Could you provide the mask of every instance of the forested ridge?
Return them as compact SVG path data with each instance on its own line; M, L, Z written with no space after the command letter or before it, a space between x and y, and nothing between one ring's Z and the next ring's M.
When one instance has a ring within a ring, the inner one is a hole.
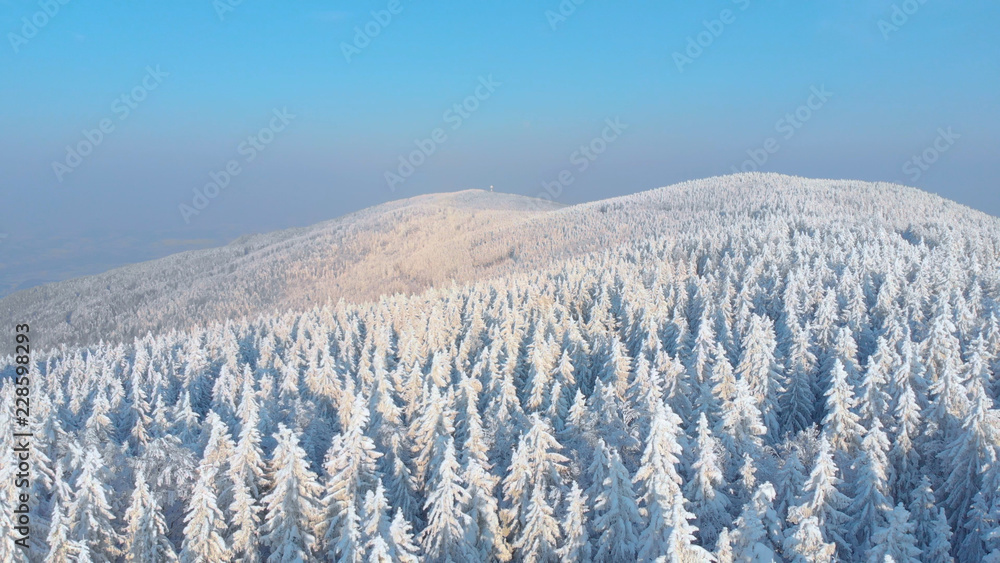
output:
M893 231L915 240L949 231L961 238L981 238L995 248L1000 238L998 219L934 195L899 185L843 180L816 180L772 174L748 173L692 181L622 197L565 207L537 199L478 190L428 195L392 202L312 226L244 237L222 247L181 253L155 261L131 265L101 274L33 288L0 298L0 326L16 325L29 318L36 330L35 343L45 347L116 342L233 319L308 309L341 299L356 303L399 293L412 294L453 282L463 284L557 266L561 260L633 245L639 240L687 237L709 238L724 233L786 228L788 223L807 229L824 229L828 224ZM7 342L0 342L0 354L13 353Z
M868 216L849 218L861 204L801 213L802 199L770 199L738 215L719 213L687 193L702 222L662 233L641 213L628 213L647 235L541 267L467 284L440 285L417 295L396 295L161 332L125 342L37 352L31 373L34 488L32 561L593 561L1000 562L1000 381L1000 256L996 223L929 195L900 210L874 206ZM13 465L0 463L0 561L24 561L12 538ZM590 205L595 216L664 199L655 193ZM12 414L0 413L0 456L13 459ZM0 364L4 380L0 400L12 405L13 357ZM906 224L920 210L926 220Z

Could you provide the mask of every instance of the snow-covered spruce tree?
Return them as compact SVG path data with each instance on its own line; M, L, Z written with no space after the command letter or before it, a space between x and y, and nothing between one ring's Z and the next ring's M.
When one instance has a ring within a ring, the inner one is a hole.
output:
M577 483L573 482L570 491L566 497L566 506L564 519L561 525L564 540L556 553L562 560L577 561L587 563L591 561L592 553L588 530L587 507L588 498L582 491Z
M289 563L311 559L315 543L313 529L319 518L317 497L322 490L314 474L309 468L305 452L299 444L297 433L281 424L275 436L276 446L270 462L267 478L271 489L262 499L265 511L261 542L269 550L268 563Z
M866 434L853 467L854 475L854 497L847 511L851 518L851 529L857 546L867 547L868 542L875 530L885 526L886 513L892 509L892 500L888 497L889 467L886 453L889 445L878 418L875 418L871 427Z
M812 469L804 487L800 503L789 508L788 521L796 524L809 517L815 517L823 536L837 545L838 557L845 559L850 557L851 543L846 539L848 516L842 511L849 505L850 499L839 490L842 481L838 476L838 468L833 458L831 447L827 439L824 437L820 439L819 450Z
M641 519L636 503L631 481L628 471L622 463L617 451L612 451L602 492L595 498L593 525L594 531L598 536L595 557L597 561L630 561L635 559L638 537L637 529L641 526Z
M981 490L975 496L966 516L963 538L957 549L958 558L962 561L983 561L988 553L986 541L995 524L992 520L989 507L987 505L984 494Z
M861 379L861 386L859 394L859 412L863 426L870 427L873 421L878 419L881 423L888 413L891 397L886 390L888 388L889 374L894 360L893 356L895 352L888 340L883 335L877 338L876 350L869 358Z
M224 515L231 515L230 506L233 496L233 485L231 464L234 458L235 450L235 445L230 435L229 428L215 412L210 412L206 417L205 426L208 431L208 439L205 447L201 464L210 467L215 476L214 489L217 500L217 505Z
M909 519L909 512L899 503L897 506L886 513L885 523L881 525L875 530L867 556L867 560L871 563L881 563L889 559L898 563L918 563L922 560L920 556L921 552L916 546L916 539L913 534L914 526Z
M702 413L699 418L696 451L696 459L692 467L693 475L686 485L686 497L690 502L691 512L695 515L702 546L714 546L719 533L722 529L731 525L731 520L728 512L730 501L724 489L724 477L719 454L721 447L717 439L712 436L706 415Z
M476 556L476 551L467 533L472 521L465 510L470 499L464 483L461 478L460 469L456 458L453 439L441 437L438 446L442 451L438 462L434 465L429 484L430 489L425 506L428 517L427 525L421 534L421 542L424 554L431 561L450 561L455 562L473 560Z
M742 513L736 521L732 539L733 550L736 561L769 561L776 560L780 552L783 535L780 522L773 508L775 491L771 483L765 482L758 487L750 501L745 505Z
M899 387L901 391L898 396L893 417L894 423L890 431L893 439L889 455L892 470L889 475L891 492L899 500L907 499L916 486L920 477L918 473L921 465L920 453L915 442L918 437L922 423L921 410L915 393L907 378Z
M773 322L766 317L755 314L751 316L748 332L742 343L742 351L739 362L735 370L737 377L746 381L761 413L762 420L771 438L779 435L778 415L779 409L779 396L784 392L782 375L779 371L775 359L775 338Z
M60 496L54 503L51 517L49 530L46 540L48 547L45 558L43 563L68 563L72 561L71 552L73 547L69 537L70 531L68 527ZM13 561L17 561L16 557L9 552L4 551L3 555ZM8 530L4 537L9 540L13 537Z
M949 513L949 519L955 531L956 543L961 545L965 537L965 526L961 525L965 520L974 496L982 487L982 471L998 462L998 449L996 443L998 432L995 416L991 408L992 401L986 393L982 385L975 385L972 408L964 418L958 434L940 455L940 460L947 473L940 490L944 496L944 507Z
M822 421L823 432L829 441L834 451L847 461L855 455L865 432L859 421L859 417L854 411L857 405L853 390L848 380L848 374L839 358L834 361L832 370L830 387L826 392L826 414Z
M233 456L230 462L230 477L234 482L239 481L244 484L254 499L259 499L260 493L260 484L264 474L265 465L261 448L261 434L259 428L260 419L256 396L252 383L252 379L247 372L244 379L238 411L240 423L240 429Z
M726 474L728 480L734 479L745 456L755 460L760 460L764 441L760 438L768 431L762 422L760 412L745 380L741 379L736 382L734 398L730 407L724 410L719 432L721 441L728 454L729 465Z
M222 512L217 505L216 484L216 469L210 461L203 461L198 470L198 478L188 505L187 514L185 518L184 540L180 554L181 561L185 563L207 563L217 561L227 561L231 559L231 553L225 539L227 525Z
M261 509L256 499L252 497L249 487L240 479L234 479L233 492L233 500L231 506L232 515L228 543L235 558L238 558L245 563L256 563L259 559L260 528L261 518Z
M411 526L401 511L397 509L394 516L389 530L390 538L391 551L395 553L398 559L401 563L415 563L419 560L417 556L420 551L413 537Z
M639 469L634 478L634 482L637 486L640 504L640 513L646 517L648 523L654 512L661 511L660 517L664 517L668 512L675 493L681 490L682 479L678 472L679 455L683 451L679 441L681 419L665 403L661 403L654 415ZM649 534L656 534L659 528L654 526L649 530Z
M95 562L114 561L121 555L121 538L116 532L114 523L116 519L109 503L110 494L105 481L108 471L101 456L92 445L86 450L76 481L76 492L68 511L68 518L70 529L70 538L87 546L90 558Z
M833 543L827 543L824 539L817 517L811 516L802 519L791 528L787 530L783 545L784 552L786 559L789 563L833 563L835 559L836 547Z
M525 524L513 546L523 561L530 563L546 562L555 560L557 553L557 549L562 539L562 534L558 522L554 516L554 511L546 497L541 483L537 481L530 497Z
M135 484L131 497L131 503L125 514L126 527L124 537L125 541L124 548L125 559L130 563L141 563L149 561L176 561L176 554L167 534L167 528L158 503L151 493L142 471L136 473Z
M529 498L536 485L540 483L546 496L555 501L560 499L563 486L564 476L568 471L566 464L569 460L560 453L562 449L547 422L536 413L531 416L531 428L520 438L507 474L502 483L503 495L505 507L500 513L503 526L509 538L516 538L526 522Z
M465 463L463 479L467 483L470 497L469 512L475 531L475 546L483 559L490 559L495 558L501 561L507 561L510 557L510 551L501 526L499 505L495 493L497 480L482 463L479 458L469 456Z
M792 443L784 447L779 453L781 461L775 476L776 500L775 508L779 516L783 519L787 519L789 508L797 503L801 494L806 480L805 467L802 462L800 452L802 448L799 444Z
M672 563L693 563L710 562L715 560L714 555L708 550L699 545L695 534L699 529L691 523L695 516L684 508L685 501L680 491L676 491L671 504L670 515L668 519L671 523L665 544L654 548L648 544L640 544L640 560L644 560L642 554L647 553L651 557L654 551L662 552L665 556L665 560Z
M375 485L376 464L379 456L373 440L364 433L369 421L369 410L360 396L354 399L349 425L343 434L334 437L326 458L324 467L327 477L321 504L322 508L322 518L318 528L330 559L338 557L337 545L350 545L350 539L344 536L356 536L356 530L345 528L346 519L350 516L357 518L357 513L364 500L365 492Z
M376 552L390 560L399 560L401 556L398 552L392 536L392 521L389 514L390 507L380 480L374 490L370 490L366 493L364 502L361 534L364 547L369 559L375 558Z
M953 536L952 531L947 519L944 509L940 508L931 528L929 542L922 550L921 556L926 563L952 563L954 560L951 555L952 545L951 541Z
M816 407L816 390L817 384L815 374L817 359L811 348L808 330L800 327L797 321L791 324L790 344L786 360L787 386L780 400L781 408L781 426L787 432L796 433L809 427L814 422Z

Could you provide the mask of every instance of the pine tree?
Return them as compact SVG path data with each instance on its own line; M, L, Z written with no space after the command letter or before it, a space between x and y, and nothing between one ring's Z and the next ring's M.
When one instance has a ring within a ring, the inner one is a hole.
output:
M735 557L732 546L731 535L728 528L724 528L720 533L717 542L716 549L714 553L717 563L734 563Z
M254 500L260 497L260 483L263 477L265 466L260 445L261 441L261 433L259 429L259 413L251 378L248 373L244 378L244 382L238 411L240 422L240 430L234 453L230 465L231 478L234 482L239 481L244 482Z
M348 427L343 435L335 436L326 457L324 468L329 476L325 485L322 506L323 516L319 531L323 536L329 558L343 557L337 549L342 544L356 551L349 536L356 535L355 531L345 529L346 520L350 515L356 516L358 506L362 503L365 492L375 484L376 466L379 455L373 440L364 433L369 421L369 411L361 396L354 398Z
M927 546L931 543L938 510L935 505L936 501L930 480L927 476L923 474L917 486L911 493L911 501L908 507L912 520L915 526L914 533L917 540L917 545L922 551L926 551Z
M363 518L362 537L365 549L368 554L368 559L376 559L376 551L381 555L384 551L384 557L390 560L398 559L399 555L394 553L391 529L392 522L389 516L389 505L385 494L385 490L380 480L374 490L366 492L363 508Z
M889 457L893 470L890 474L891 492L898 497L904 497L917 486L918 473L921 462L919 452L913 439L918 436L921 425L921 416L915 393L911 385L906 381L899 396L894 414L895 424L893 429L894 437Z
M478 458L471 457L466 462L463 478L467 484L470 497L469 508L469 514L476 532L475 539L475 545L482 559L497 559L501 561L509 560L511 554L500 523L498 502L494 494L494 490L496 486L496 478L485 469Z
M633 481L639 488L639 500L644 508L642 512L648 512L649 508L658 503L666 508L672 500L675 492L679 492L682 481L677 468L682 448L678 440L681 429L681 420L666 403L661 403L654 415L639 469Z
M859 400L859 412L863 424L868 428L875 419L881 419L886 416L891 398L886 391L889 380L889 373L893 360L891 346L885 336L880 336L877 341L877 346L874 354L870 357L862 378Z
M228 427L215 412L210 412L205 418L205 425L209 433L202 460L202 465L210 466L215 475L214 489L217 500L217 506L222 510L224 515L230 514L230 506L233 494L233 483L230 476L231 470L231 465L235 452L235 445L231 438Z
M791 343L786 362L788 375L787 380L787 388L782 397L781 424L785 431L795 433L804 430L813 424L816 406L816 389L815 372L817 360L811 349L808 330L800 328L796 320L791 327Z
M328 553L333 561L340 563L362 563L365 551L362 541L360 525L360 519L355 502L351 502L343 508L340 517L339 533L336 537L336 543L328 546Z
M734 399L736 394L736 380L731 363L724 348L721 344L717 344L714 351L714 361L712 368L710 379L712 386L712 393L719 403L723 413L727 412L731 409L729 406Z
M776 475L776 510L780 518L786 518L788 514L788 509L797 502L802 491L806 480L805 467L802 463L800 455L801 447L795 444L790 444L780 453L781 463Z

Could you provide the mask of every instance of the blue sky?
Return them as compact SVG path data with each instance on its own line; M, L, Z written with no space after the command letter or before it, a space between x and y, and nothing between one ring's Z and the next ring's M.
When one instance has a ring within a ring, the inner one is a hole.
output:
M333 1L181 0L168 3L64 0L0 0L0 105L0 197L0 291L229 240L239 234L305 225L400 197L477 187L535 196L567 170L571 177L558 199L573 203L645 190L688 179L730 173L754 155L767 155L762 170L810 176L894 181L926 189L1000 216L1000 106L1000 36L994 32L1000 9L995 1L946 2L725 0L678 2L572 0L560 1ZM207 206L186 218L179 208L234 160L239 171ZM399 161L418 149L417 140L435 149L392 191L385 172L399 173ZM625 127L581 170L579 147L593 144L616 117ZM67 146L86 148L104 123L109 132L78 162L67 156ZM257 152L242 143L259 134L272 141ZM926 166L906 163L936 146ZM456 120L454 104L475 107ZM788 130L787 114L807 117ZM494 85L474 100L481 79ZM445 139L428 145L438 128ZM378 35L357 38L366 27ZM344 45L356 45L348 61Z

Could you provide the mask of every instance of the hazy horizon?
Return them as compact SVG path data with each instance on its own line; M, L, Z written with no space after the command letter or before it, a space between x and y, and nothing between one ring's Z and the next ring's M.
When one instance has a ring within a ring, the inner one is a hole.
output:
M0 91L0 101L8 109L0 142L0 294L186 250L223 244L239 236L314 223L384 202L426 193L478 188L535 196L561 182L558 200L569 205L752 168L815 178L889 181L925 189L996 216L1000 214L999 109L994 102L1000 61L1000 43L990 25L1000 8L985 1L960 5L875 1L864 6L800 5L785 1L724 0L704 5L667 6L646 2L627 7L591 2L440 3L378 2L358 6L310 0L291 6L217 0L155 6L61 3L47 15L38 2L2 0L0 22L8 40L0 59L11 86ZM200 201L193 190L231 178L217 197ZM934 162L911 162L922 154Z

